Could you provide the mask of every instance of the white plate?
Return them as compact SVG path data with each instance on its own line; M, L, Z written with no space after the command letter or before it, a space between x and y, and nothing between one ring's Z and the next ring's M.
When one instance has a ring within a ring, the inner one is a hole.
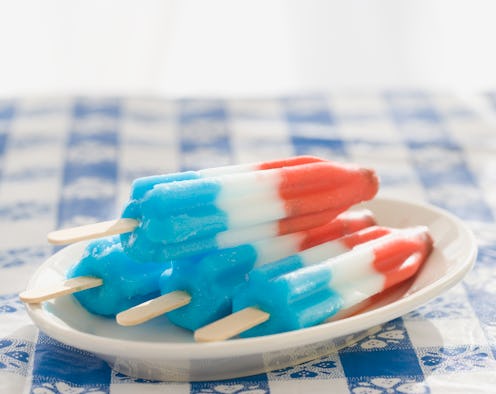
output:
M28 313L41 330L59 341L94 353L109 363L115 370L131 376L149 379L176 381L196 381L217 380L250 375L290 366L328 354L369 334L378 330L376 326L406 313L425 303L454 285L470 270L476 258L477 248L473 234L460 220L445 211L431 206L397 200L380 198L362 205L373 211L379 224L394 227L405 227L415 225L427 225L435 242L435 249L421 271L414 279L396 288L385 297L375 301L359 314L306 329L275 335L246 339L237 339L214 343L194 343L191 333L171 325L164 316L137 327L120 327L113 320L92 315L85 311L70 295L41 304L27 305ZM67 268L80 258L85 242L65 248L48 259L33 276L27 288L34 288L57 282L64 278Z

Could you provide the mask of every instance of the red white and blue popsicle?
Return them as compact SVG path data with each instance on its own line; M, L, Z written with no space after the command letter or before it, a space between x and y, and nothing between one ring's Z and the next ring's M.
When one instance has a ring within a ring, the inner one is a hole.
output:
M299 217L323 211L331 212L335 215L362 201L370 199L377 193L378 182L374 172L363 168L327 162L317 162L288 167L192 180L157 185L144 196L139 205L138 226L132 233L121 234L121 240L125 249L134 259L142 261L150 260L155 261L185 258L197 253L196 248L192 248L188 242L197 240L201 241L201 250L206 252L231 246L222 243L216 234L222 234L228 238L233 238L229 233L271 222L279 225L278 220ZM268 234L259 234L261 238Z
M153 187L149 189L141 184L134 187L133 198L124 211L123 218L134 223L132 231L128 231L120 236L124 249L134 259L140 261L161 261L184 258L271 236L275 236L321 224L316 222L320 216L327 221L359 202L371 199L378 191L378 180L373 170L357 166L303 157L261 165L262 170L232 173L233 169L213 171L198 175L193 179L165 181L157 184L152 181ZM222 173L222 175L210 176L211 173ZM283 165L278 168L272 168L277 165Z
M272 334L309 327L323 322L340 311L351 307L411 277L417 272L432 250L432 240L426 227L420 227L398 230L390 234L358 246L350 251L316 265L308 266L280 274L275 270L270 270L264 274L255 269L249 279L233 296L233 314L195 331L195 338L199 341L212 341L226 339L239 334L246 337Z

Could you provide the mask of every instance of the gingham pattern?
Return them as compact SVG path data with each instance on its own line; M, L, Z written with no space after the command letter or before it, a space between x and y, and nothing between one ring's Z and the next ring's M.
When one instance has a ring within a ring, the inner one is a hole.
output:
M0 393L126 393L133 392L210 393L320 392L385 393L496 393L496 94L468 98L417 92L388 92L374 95L317 95L258 100L186 100L170 101L149 98L61 99L9 100L0 103ZM116 373L96 357L59 343L37 331L26 314L17 296L33 272L54 250L45 243L45 234L54 228L114 218L127 197L131 179L143 175L271 159L296 154L313 154L337 160L358 162L378 169L382 182L380 194L427 201L450 211L465 220L474 230L480 243L479 257L475 268L460 285L406 316L384 324L379 332L335 354L294 367L252 377L219 382L191 383L168 383L137 380Z

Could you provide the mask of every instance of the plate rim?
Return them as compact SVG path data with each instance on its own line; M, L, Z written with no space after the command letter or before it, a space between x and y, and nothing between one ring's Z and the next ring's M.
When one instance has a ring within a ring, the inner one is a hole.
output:
M472 268L476 260L478 250L476 238L471 229L460 219L446 210L424 202L388 197L378 197L360 206L362 207L376 203L384 204L391 203L411 205L450 219L464 233L470 246L464 261L456 271L447 273L432 283L403 298L373 310L361 313L357 315L303 329L278 334L249 338L242 338L217 342L203 343L148 341L133 340L105 337L81 331L60 323L57 318L47 319L47 314L52 315L40 304L26 304L26 309L33 322L43 331L50 336L68 345L94 353L111 356L133 358L146 358L150 360L182 359L186 360L210 358L220 358L265 353L308 345L354 333L394 319L422 305L457 284ZM40 273L52 264L55 257L60 251L46 259L34 273L28 283L27 288L31 286ZM71 337L79 338L77 344Z

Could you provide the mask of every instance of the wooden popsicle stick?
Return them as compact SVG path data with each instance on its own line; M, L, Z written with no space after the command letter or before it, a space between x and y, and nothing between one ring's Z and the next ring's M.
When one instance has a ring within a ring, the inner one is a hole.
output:
M49 233L47 237L49 242L56 245L63 245L89 239L101 238L106 236L120 234L133 231L137 227L139 223L137 220L125 218L118 219L102 222L76 227L58 230Z
M86 276L82 276L66 280L58 284L43 288L28 289L20 294L21 301L28 303L38 303L65 295L96 287L103 285L103 281L101 278Z
M140 324L159 316L188 304L191 300L191 296L187 292L181 291L174 291L151 300L124 311L116 315L116 320L119 325L126 326L132 326Z
M233 337L268 320L271 315L255 307L248 307L232 314L224 318L218 320L195 331L194 337L197 342L208 342L225 340Z

